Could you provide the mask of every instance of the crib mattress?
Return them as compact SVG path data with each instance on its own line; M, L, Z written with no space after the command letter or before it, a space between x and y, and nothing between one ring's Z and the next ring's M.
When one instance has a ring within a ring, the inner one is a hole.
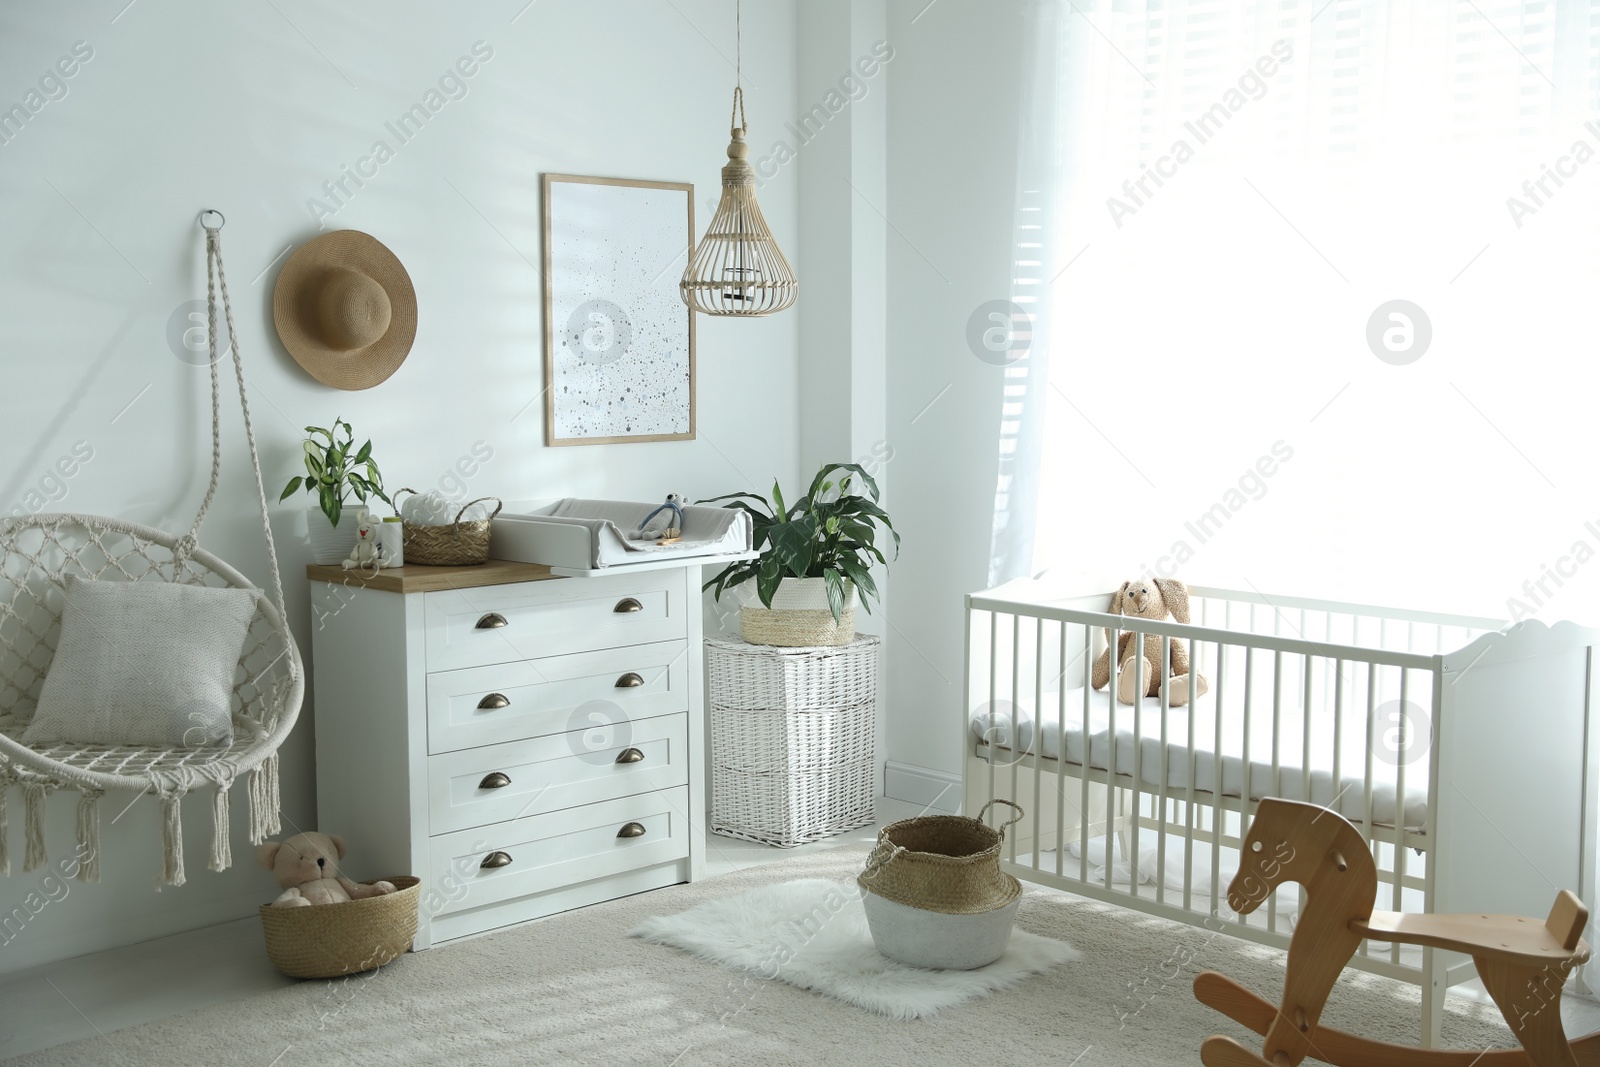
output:
M1247 724L1242 691L1222 701L1220 725L1215 691L1196 700L1193 707L1169 708L1163 745L1160 699L1147 696L1137 707L1117 703L1113 712L1109 691L1088 690L1087 759L1085 749L1085 688L1066 691L1064 717L1058 722L1058 704L1053 694L1045 703L1041 729L1030 707L1017 708L1018 729L1011 731L1007 709L991 724L984 715L973 716L972 729L982 751L1019 751L1052 760L1061 759L1064 733L1066 763L1133 777L1152 790L1164 784L1169 793L1188 790L1192 772L1195 791L1210 793L1219 789L1223 796L1305 800L1331 808L1357 824L1366 821L1367 730L1365 719L1348 709L1337 741L1333 710L1312 706L1309 715L1286 699L1275 723L1270 698L1252 700ZM1402 808L1405 827L1422 830L1427 818L1427 760L1421 758L1404 767L1403 797L1400 767L1373 757L1370 821L1375 825L1395 826L1397 808ZM1311 740L1308 762L1304 741L1309 728ZM1275 768L1273 758L1275 735L1279 759Z

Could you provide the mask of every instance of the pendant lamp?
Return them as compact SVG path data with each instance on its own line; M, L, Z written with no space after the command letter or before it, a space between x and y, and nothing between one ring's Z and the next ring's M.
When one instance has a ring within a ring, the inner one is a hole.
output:
M764 316L786 309L796 301L798 284L793 271L777 244L757 203L754 169L748 161L747 126L744 111L740 47L742 43L742 14L736 2L736 88L734 93L731 140L727 150L728 162L722 170L722 196L715 214L680 280L680 296L691 309L712 316Z

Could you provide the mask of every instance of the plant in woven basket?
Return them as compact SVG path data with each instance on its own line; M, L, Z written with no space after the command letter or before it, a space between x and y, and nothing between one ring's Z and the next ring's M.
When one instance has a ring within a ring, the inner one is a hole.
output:
M889 562L877 544L881 528L891 534L897 556L900 540L887 513L879 506L880 493L876 481L860 464L823 464L803 497L791 506L786 504L778 482L774 481L771 500L750 491L709 498L700 503L727 501L723 506L747 511L753 523L753 547L761 552L760 558L733 562L704 585L720 599L724 592L753 580L760 603L769 609L784 579L820 578L825 582L829 609L838 624L853 587L866 609L879 593L870 572L871 564ZM854 491L857 477L868 495Z
M364 506L371 496L389 503L390 499L383 490L381 474L371 455L372 445L370 439L358 448L354 446L352 426L340 418L335 419L332 429L310 426L305 428L308 435L301 445L306 474L291 478L280 497L280 502L301 490L316 494L320 508L333 526L338 527L343 507L353 498Z

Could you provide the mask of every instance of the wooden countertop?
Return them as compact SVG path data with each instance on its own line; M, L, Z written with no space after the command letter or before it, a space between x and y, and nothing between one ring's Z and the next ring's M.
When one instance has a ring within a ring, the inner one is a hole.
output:
M359 586L376 590L403 593L456 590L520 582L551 580L556 578L549 566L492 559L483 564L474 566L435 566L411 565L374 571L370 569L345 570L338 566L307 565L306 572L308 580Z

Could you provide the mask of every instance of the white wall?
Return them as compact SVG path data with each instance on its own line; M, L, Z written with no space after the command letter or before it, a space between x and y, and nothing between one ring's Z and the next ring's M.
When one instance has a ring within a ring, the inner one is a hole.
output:
M543 171L693 181L701 226L715 206L733 78L733 4L727 0L538 0L472 4L383 3L226 5L187 3L8 5L0 13L0 106L17 101L79 40L94 52L0 153L0 507L98 512L174 528L185 527L204 489L208 431L204 368L181 362L165 340L169 313L205 293L202 239L194 217L203 206L227 212L224 243L265 467L279 487L293 471L299 428L344 416L373 441L390 486L436 487L479 441L494 455L467 483L471 494L523 498L578 494L647 499L675 490L706 496L797 477L797 316L698 323L699 440L683 443L546 449L543 444L540 284L539 174ZM318 233L306 202L384 138L396 152L327 224L372 232L406 264L419 296L419 330L409 361L381 388L346 395L320 386L286 356L270 326L270 296L279 254ZM155 805L144 797L113 822L119 804L104 813L104 883L73 886L0 950L0 971L250 914L272 891L234 820L236 869L221 875L204 870L210 817L203 798L187 805L188 885L154 893L160 838ZM797 116L794 3L770 1L744 5L744 71L753 134ZM201 540L261 583L267 576L236 413L225 408L224 486ZM494 54L411 142L400 146L385 129L480 40ZM285 830L316 825L310 706L282 754ZM303 504L273 507L298 640L308 648ZM761 206L803 278L794 166L764 182ZM73 798L58 794L48 805L48 837L57 856L73 849ZM0 880L0 912L38 888L43 871ZM83 441L94 457L65 483L51 481L51 467ZM21 857L21 803L12 803L11 854Z
M953 775L961 768L962 596L987 586L1004 370L979 360L966 343L967 318L985 301L1009 298L1020 66L1024 54L1020 5L949 0L929 6L925 0L892 0L888 30L897 52L890 71L888 130L888 363L887 422L895 456L889 465L896 523L905 535L904 550L895 568L888 659L890 761ZM890 794L929 804L942 789L890 775ZM959 789L951 789L938 803L958 807Z

